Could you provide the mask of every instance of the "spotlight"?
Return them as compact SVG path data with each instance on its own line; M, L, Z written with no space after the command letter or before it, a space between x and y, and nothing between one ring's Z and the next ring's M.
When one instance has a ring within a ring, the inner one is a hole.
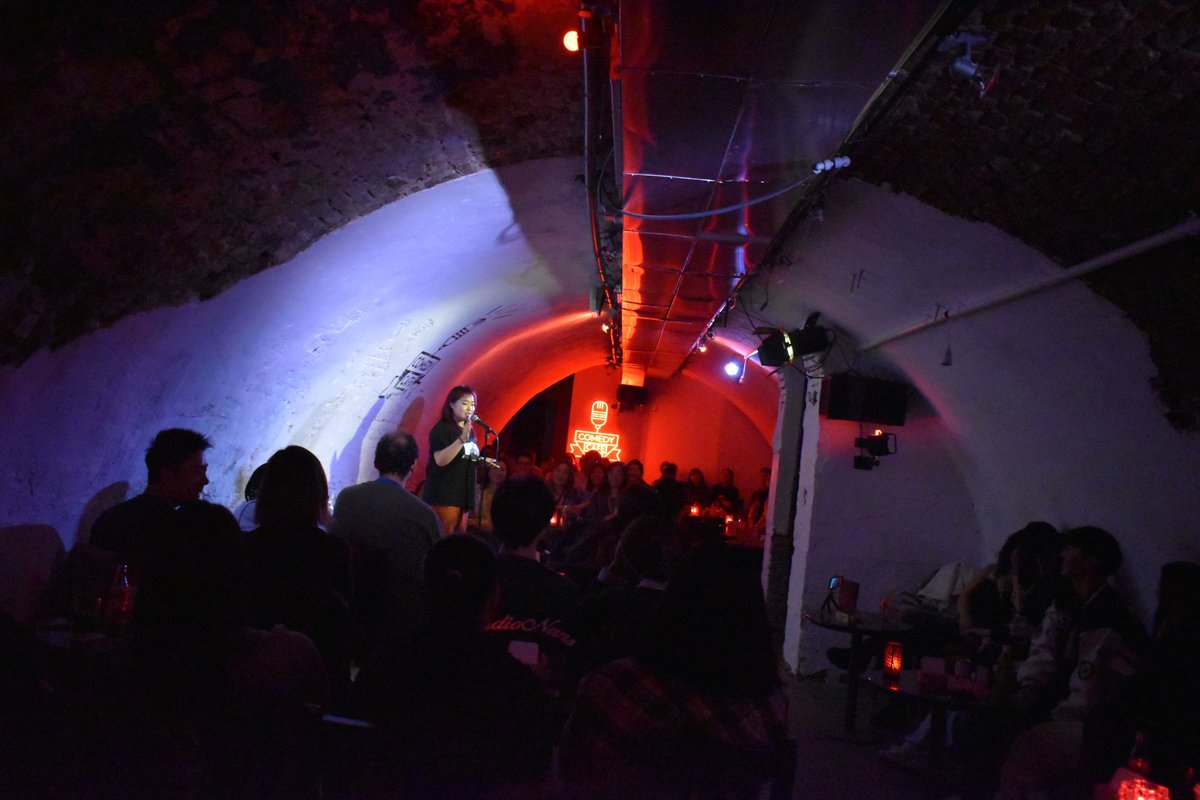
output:
M979 97L982 98L995 86L997 79L996 75L976 64L972 59L970 52L969 44L967 55L961 56L953 62L952 69L972 82L979 91Z
M738 377L741 375L743 368L742 364L735 360L730 360L724 367L724 371L726 375L732 378Z
M766 367L781 367L791 361L794 356L794 349L792 345L790 334L781 330L768 336L761 344L757 351L760 364Z
M703 353L707 352L708 347L706 343L702 342L697 348L698 352Z
M562 38L563 45L566 50L573 53L578 52L580 48L579 39L579 32L576 30L570 30L566 32Z
M802 356L825 351L830 345L830 331L817 323L819 312L814 312L807 319L803 328L790 331L777 330L771 333L764 339L757 352L761 365L769 367L780 367L790 362L797 356ZM756 329L756 334L764 329Z
M984 34L961 30L944 39L938 46L939 52L945 52L960 47L965 47L965 53L957 57L952 64L952 70L971 81L979 91L979 97L983 98L995 85L997 78L993 72L983 68L974 61L972 50L974 44L984 44L990 42L990 37Z

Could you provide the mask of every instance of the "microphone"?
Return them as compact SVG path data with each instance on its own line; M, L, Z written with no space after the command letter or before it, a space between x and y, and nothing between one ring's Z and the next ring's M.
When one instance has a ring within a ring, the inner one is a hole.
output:
M478 425L484 428L487 432L495 434L495 430L477 416L471 413L470 418L470 422Z

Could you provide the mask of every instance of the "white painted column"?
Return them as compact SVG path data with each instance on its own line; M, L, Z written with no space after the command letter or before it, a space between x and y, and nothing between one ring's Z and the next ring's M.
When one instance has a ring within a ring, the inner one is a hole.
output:
M783 654L786 662L794 674L801 671L800 639L803 604L812 529L812 512L820 427L819 415L821 384L820 379L810 379L807 384L807 391L803 400L802 408L793 413L801 417L802 436L797 457L797 487L792 524L792 550L787 591L787 609L784 629Z
M772 484L766 524L769 535L764 554L763 577L768 613L774 635L782 642L785 661L793 671L798 667L798 640L799 610L802 596L809 537L810 501L816 450L817 411L819 404L819 380L810 381L796 369L786 368L779 374L781 381L776 427L772 445ZM806 473L804 456L809 453ZM806 425L812 425L810 438Z

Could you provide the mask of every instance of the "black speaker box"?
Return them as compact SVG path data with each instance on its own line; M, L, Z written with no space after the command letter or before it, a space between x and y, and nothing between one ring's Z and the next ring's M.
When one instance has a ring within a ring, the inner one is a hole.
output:
M877 423L888 425L902 426L906 418L909 386L902 382L870 378L841 372L828 378L822 397L825 414L828 418Z
M622 408L643 405L647 402L647 389L643 386L636 386L625 384L619 384L617 390L617 402Z

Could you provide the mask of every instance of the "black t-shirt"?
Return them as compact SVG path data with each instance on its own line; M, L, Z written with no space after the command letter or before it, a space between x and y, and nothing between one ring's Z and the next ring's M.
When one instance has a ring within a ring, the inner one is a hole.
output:
M455 423L442 420L437 423L429 433L429 458L423 495L426 502L432 506L453 506L469 511L474 510L477 458L478 452L473 433L470 444L459 450L449 464L443 467L436 463L434 454L448 446L460 436L461 428ZM468 454L468 450L474 450L474 456Z
M131 581L139 582L153 549L171 525L173 508L169 503L153 495L142 494L104 511L92 526L89 541L91 545L117 553L121 561L129 565Z

